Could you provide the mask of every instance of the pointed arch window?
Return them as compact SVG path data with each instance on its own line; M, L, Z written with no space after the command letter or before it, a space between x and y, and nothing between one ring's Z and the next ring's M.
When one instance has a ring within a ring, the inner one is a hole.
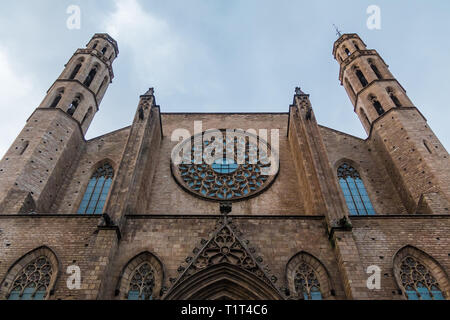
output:
M360 112L364 118L364 119L369 126L371 126L371 123L367 115L363 109L361 108L360 107Z
M358 68L356 68L355 71L355 73L359 80L362 86L365 87L368 85L368 82L361 70Z
M105 47L102 49L102 54L105 55L108 49L109 48Z
M150 263L146 262L137 267L134 272L130 282L128 296L128 300L153 300L153 291L155 287L155 274L153 269Z
M402 261L400 269L400 278L408 300L445 300L444 296L437 281L430 272L427 267L422 264L412 256L407 256Z
M120 296L121 299L132 300L156 300L160 299L162 286L164 279L164 267L158 258L149 252L143 252L130 260L124 268L116 288L116 295Z
M62 98L62 96L63 92L60 92L55 98L52 103L49 107L50 108L56 108L61 100Z
M348 48L344 47L344 50L347 56L350 56L351 54Z
M395 104L396 107L402 107L402 106L394 91L391 87L388 87L386 90L394 104Z
M40 256L25 266L13 282L12 289L8 297L9 300L43 300L47 296L47 292L51 282L53 271L52 263L50 261L46 256Z
M72 102L69 106L67 113L71 116L73 116L77 109L81 100L81 97L77 96Z
M109 163L105 163L95 171L91 178L89 182L83 198L78 211L79 214L102 214L103 210L114 176L114 169Z
M83 124L89 119L93 112L93 108L91 107L90 106L82 121L81 125L85 125Z
M402 107L401 103L400 102L394 93L391 93L390 95L391 99L394 103L396 107Z
M307 263L303 262L298 267L296 271L294 283L297 292L302 292L305 300L322 300L322 295L319 281L315 270Z
M354 40L353 43L356 49L359 50L360 50L359 46L358 45Z
M88 87L90 87L91 84L95 77L97 73L97 69L95 66L90 72L86 78L84 82L84 85Z
M371 68L374 72L378 79L383 79L383 78L377 67L373 61L373 60L370 59L369 62Z
M358 171L348 164L344 162L338 169L338 175L339 183L342 189L349 210L351 215L375 215L375 211L370 200L363 182Z
M106 75L105 77L97 92L97 95L100 94L106 85L108 81L108 77Z
M381 104L375 96L370 96L369 99L371 102L374 108L377 112L379 116L383 115L385 112L385 111Z
M346 77L345 82L346 84L348 88L349 88L353 98L357 97L356 96L356 94L352 86L347 78Z
M77 64L69 78L70 80L74 80L82 66L82 63L78 63L80 64Z

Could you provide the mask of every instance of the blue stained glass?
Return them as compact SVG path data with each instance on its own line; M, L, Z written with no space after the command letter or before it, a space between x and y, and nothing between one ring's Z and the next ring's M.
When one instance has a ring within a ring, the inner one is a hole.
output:
M216 172L220 174L227 174L235 172L238 168L238 164L236 164L234 160L230 159L217 159L212 165L212 169Z
M140 299L139 294L140 294L139 291L130 291L128 295L128 300L140 300L139 297Z
M22 295L22 300L31 300L33 299L32 296L34 292L34 288L33 287L29 288L31 287L25 289Z
M322 297L321 292L317 289L319 288L314 287L312 288L311 289L311 300L322 300Z
M421 283L419 283L418 286L417 290L420 296L421 300L432 300L430 293L427 287L426 287Z
M411 289L407 289L406 292L408 300L419 300L419 298L416 291Z
M104 212L102 212L103 210L104 202L101 203L99 202L96 209L95 210L94 214L101 214Z
M97 201L93 200L92 199L86 213L91 214L93 214L97 204Z
M37 291L34 297L34 300L44 300L44 299L46 292L44 291Z
M87 189L91 190L95 187L97 180L98 179L91 179L88 185Z
M9 300L20 300L20 292L18 291L12 291L9 296L8 299Z
M431 289L431 292L434 300L445 300L445 299L441 291L435 286L434 285Z
M83 200L80 206L78 213L84 213L86 209L88 203L88 199L87 201Z
M358 210L364 211L365 209L363 204L360 199L355 199L355 203Z
M78 213L83 214L102 214L104 205L105 205L114 174L113 168L107 163L95 171L87 187L82 201L79 208Z
M11 292L8 298L8 300L44 300L46 292L47 291L37 291L33 298L34 288L30 287L25 289L21 297L20 295L20 291L15 290Z
M356 208L352 198L350 197L346 197L346 198L348 205L349 209L352 210L356 210Z
M369 197L366 190L363 182L360 177L358 172L354 168L349 165L344 163L338 170L338 174L339 182L351 215L375 215L375 211L372 205Z

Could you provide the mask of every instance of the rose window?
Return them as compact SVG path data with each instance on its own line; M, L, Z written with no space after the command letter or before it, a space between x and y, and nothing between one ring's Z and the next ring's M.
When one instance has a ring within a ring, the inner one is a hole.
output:
M177 181L183 188L196 195L210 200L223 201L233 201L253 196L261 192L273 182L278 172L278 164L275 160L275 155L269 144L257 136L239 131L228 135L226 130L221 130L214 133L208 132L194 136L178 145L172 155L172 171ZM174 158L178 159L178 164L174 163Z

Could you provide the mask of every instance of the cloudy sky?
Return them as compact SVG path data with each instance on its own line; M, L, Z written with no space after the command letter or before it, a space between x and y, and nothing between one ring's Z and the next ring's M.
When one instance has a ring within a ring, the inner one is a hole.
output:
M157 101L163 112L287 112L297 85L310 94L315 112L320 124L364 138L366 136L338 79L339 66L332 56L332 44L337 39L332 24L337 24L343 32L357 32L369 47L378 50L413 101L426 117L432 128L448 150L450 146L449 118L450 66L450 1L396 0L343 0L339 1L261 0L70 0L2 1L0 15L0 155L4 154L22 128L27 118L38 105L75 50L84 46L95 32L107 32L119 42L120 54L114 65L115 78L87 135L88 139L131 124L139 98L149 87L155 87ZM369 5L378 5L381 10L381 30L368 30L366 23L369 16L366 12ZM81 8L81 29L69 30L65 24L69 16L66 11L71 4Z

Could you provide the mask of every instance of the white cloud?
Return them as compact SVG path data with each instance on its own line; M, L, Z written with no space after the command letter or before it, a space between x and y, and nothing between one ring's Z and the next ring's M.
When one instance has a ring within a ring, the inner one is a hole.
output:
M118 41L120 48L125 48L125 52L131 53L135 71L140 80L150 86L158 86L158 92L175 93L185 93L207 95L209 90L218 86L211 81L204 81L205 86L196 86L192 83L192 76L201 78L202 71L194 66L199 66L204 70L211 69L211 61L207 53L207 49L200 43L196 43L191 39L187 39L180 35L169 23L150 12L145 10L137 0L115 0L115 11L106 17L103 23L104 29L114 38Z
M34 88L34 82L31 76L21 71L19 66L13 62L12 56L8 55L7 50L1 47L0 48L0 114L3 114L0 118L0 124L2 135L0 142L0 157L2 157L25 125L25 121L36 107L36 102L40 98L36 96Z

